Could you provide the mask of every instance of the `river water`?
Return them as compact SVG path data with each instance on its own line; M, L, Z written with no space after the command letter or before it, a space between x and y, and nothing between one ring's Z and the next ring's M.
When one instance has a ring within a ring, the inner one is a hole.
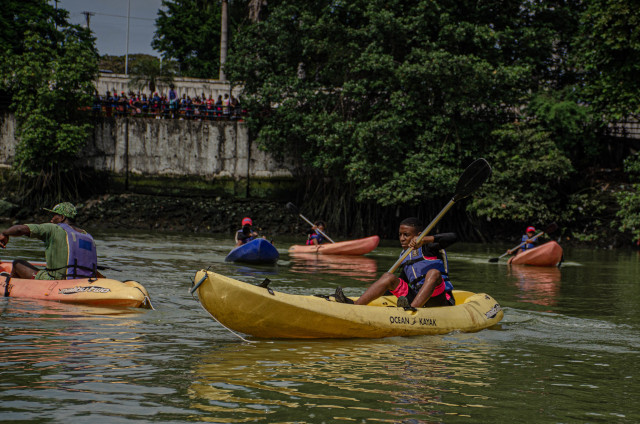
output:
M369 340L261 340L245 336L246 342L211 319L188 292L196 271L205 268L254 284L268 277L274 290L297 294L331 294L339 284L347 295L355 296L393 264L400 250L397 241L385 241L369 256L326 261L322 257L299 259L286 255L293 239L275 240L282 256L275 266L243 266L223 262L233 243L229 236L184 235L172 233L96 233L101 264L120 270L107 272L111 278L137 280L149 290L155 310L109 310L6 297L0 300L0 422L182 423L205 422L331 423L336 422L477 423L481 422L640 423L640 284L640 258L637 252L565 248L565 261L561 268L512 267L487 261L513 246L458 243L449 249L451 276L457 288L490 294L504 307L505 317L497 327L476 333ZM15 237L1 255L43 261L42 242Z

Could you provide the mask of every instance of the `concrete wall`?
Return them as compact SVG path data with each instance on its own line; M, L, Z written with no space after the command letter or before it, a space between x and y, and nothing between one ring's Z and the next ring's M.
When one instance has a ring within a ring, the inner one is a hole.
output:
M183 93L192 98L204 94L207 99L211 95L215 100L220 95L229 94L231 87L228 81L223 81L207 79L200 79L180 77L174 77L174 84L176 93L181 98ZM123 74L101 73L95 84L97 90L100 95L105 96L106 92L129 93L129 91L151 94L148 89L141 90L129 84L129 77ZM241 96L241 87L233 87L232 94L237 98ZM168 94L169 86L161 86L156 88L157 92Z
M144 118L98 118L95 122L95 129L81 155L78 163L100 171L105 171L121 175L128 174L135 175L181 177L201 177L208 180L222 179L293 179L294 162L290 161L279 162L251 142L245 123L236 121L203 121L167 120ZM17 142L15 138L15 120L12 114L0 114L0 165L9 166L13 159Z
M161 120L141 118L103 118L98 121L95 127L94 136L83 152L83 163L95 169L109 171L119 174L127 172L139 175L196 176L212 179L221 177L234 178L292 178L293 163L278 162L265 152L260 150L250 141L245 123L234 121L203 121Z

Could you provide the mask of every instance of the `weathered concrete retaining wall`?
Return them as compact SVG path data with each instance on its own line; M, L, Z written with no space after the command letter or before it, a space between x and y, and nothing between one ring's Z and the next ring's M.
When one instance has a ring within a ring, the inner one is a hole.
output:
M207 98L211 95L213 99L217 99L218 95L232 94L237 98L241 95L241 87L235 87L232 89L228 81L223 81L207 79L201 79L181 77L175 77L173 81L177 95L181 97L183 93L192 98L203 95ZM129 84L130 78L124 74L100 73L99 77L95 83L96 88L99 94L104 96L107 91L111 93L115 92L119 93L124 92L128 94L130 90L136 93L139 91L150 95L148 88L141 90ZM161 85L155 89L160 93L168 94L169 86Z
M250 142L246 126L241 122L221 122L147 119L143 118L104 118L97 121L93 138L89 142L83 153L84 164L98 170L105 170L120 174L127 172L134 174L177 176L199 176L212 179L221 177L240 178L253 177L257 178L292 177L291 168L292 164L278 163Z
M228 185L223 191L230 194L246 193L248 184L272 181L294 183L293 172L295 165L292 161L276 161L272 156L261 150L251 141L245 124L237 121L201 121L167 120L144 118L96 118L95 129L82 153L78 164L118 176L127 178L127 183L146 177L168 177L179 186L181 178L194 178L213 187L224 182ZM15 138L15 121L12 114L0 115L0 164L6 166L11 165L17 142Z

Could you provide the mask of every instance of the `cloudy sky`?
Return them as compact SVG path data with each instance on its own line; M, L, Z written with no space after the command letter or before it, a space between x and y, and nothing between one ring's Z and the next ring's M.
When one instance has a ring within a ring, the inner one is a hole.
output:
M127 52L127 17L130 4L129 22L128 54L144 53L159 56L158 52L154 51L151 44L155 30L155 21L163 0L57 0L58 7L65 9L69 12L71 23L84 25L86 21L85 11L94 13L90 18L90 27L97 39L95 43L101 56L105 54L121 56ZM50 0L50 4L55 4L55 0Z

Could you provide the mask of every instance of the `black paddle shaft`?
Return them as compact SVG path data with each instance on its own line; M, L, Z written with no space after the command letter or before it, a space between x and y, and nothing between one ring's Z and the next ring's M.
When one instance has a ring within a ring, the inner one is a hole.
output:
M490 176L492 172L490 165L483 157L475 161L467 167L459 179L456 186L456 191L453 197L441 211L421 233L417 239L418 243L430 232L448 211L452 207L454 203L469 196L481 186ZM411 249L407 249L390 269L388 273L394 273L411 251Z
M290 202L286 204L287 209L295 213L304 220L312 227L315 225L298 211L300 210L292 203ZM318 229L315 230L318 232L324 237L332 243L335 243L332 239L325 234L325 233Z

